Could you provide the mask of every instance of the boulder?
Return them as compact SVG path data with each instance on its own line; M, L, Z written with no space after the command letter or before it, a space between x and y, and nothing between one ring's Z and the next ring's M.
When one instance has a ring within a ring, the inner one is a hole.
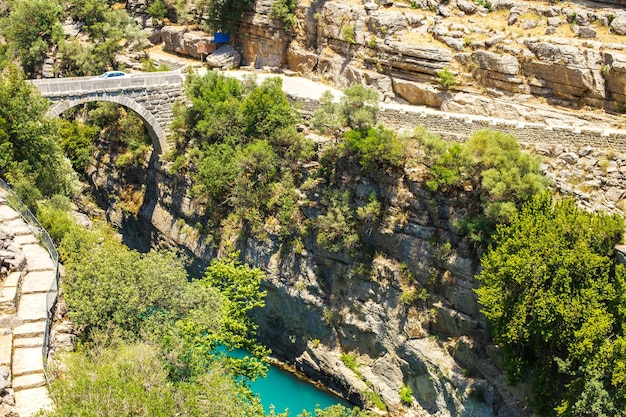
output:
M236 68L240 66L241 60L241 55L239 51L230 45L224 45L215 51L214 53L207 57L206 61L207 65L213 68L228 69Z
M426 106L439 109L442 105L445 94L440 91L430 83L421 83L404 80L405 79L393 78L393 87L396 95L397 95L411 104L416 105L426 105Z
M384 36L393 34L402 31L406 31L408 23L406 17L401 13L397 11L378 10L371 13L368 25L370 31L384 37Z
M166 26L161 29L161 38L164 44L163 50L200 59L215 51L216 44L213 41L213 37L201 31L189 31L187 27L171 26Z
M475 13L478 12L479 8L477 4L471 1L465 0L457 0L456 4L459 9L465 13L470 15Z
M596 38L597 36L596 30L592 27L588 26L581 26L578 31L577 35L581 38L589 39Z
M618 35L626 35L626 15L621 15L617 16L610 24L610 28L612 32Z
M554 17L549 17L547 20L547 22L548 26L552 26L556 27L561 25L563 22L561 18L556 16Z
M493 71L508 75L518 75L520 67L517 58L510 55L504 55L487 51L474 51L471 56L471 60L482 69Z
M290 69L301 74L310 74L317 65L319 57L315 51L309 51L300 47L298 43L294 41L291 44L287 52L287 61Z

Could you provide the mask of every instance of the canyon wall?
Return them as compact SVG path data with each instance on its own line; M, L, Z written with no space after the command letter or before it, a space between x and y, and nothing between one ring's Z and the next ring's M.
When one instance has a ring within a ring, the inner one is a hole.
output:
M314 232L303 234L301 246L282 242L278 233L267 223L265 238L253 238L245 230L223 227L219 242L195 226L203 223L204 211L189 195L189 180L181 176L173 176L157 166L143 171L137 168L121 174L115 167L116 156L100 153L89 172L95 198L106 211L109 220L120 226L129 243L143 242L155 247L179 249L192 260L191 271L198 276L214 256L238 249L243 260L267 272L263 287L267 292L266 307L255 312L260 340L271 348L276 357L340 393L355 403L388 408L389 416L422 416L426 415L521 416L529 415L524 399L529 393L525 385L510 387L498 365L497 347L489 345L487 328L480 315L474 292L479 251L458 234L458 222L467 212L467 195L447 196L430 192L422 185L420 172L411 167L398 172L380 172L363 177L357 164L342 167L346 189L354 190L353 209L365 205L371 192L375 192L383 204L381 221L358 231L364 241L363 254L329 251L317 243ZM323 211L321 184L303 191L302 213L313 222ZM404 384L412 388L414 401L411 405L402 403L399 393ZM143 199L131 207L124 196L134 195L133 190L143 193ZM353 356L357 365L349 367L340 355Z

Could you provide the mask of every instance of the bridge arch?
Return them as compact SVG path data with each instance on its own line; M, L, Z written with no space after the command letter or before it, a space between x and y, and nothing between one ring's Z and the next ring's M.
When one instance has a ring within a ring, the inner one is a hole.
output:
M154 151L159 155L168 150L169 146L167 140L167 132L161 125L154 115L143 106L128 96L116 94L112 95L106 94L97 94L60 100L55 102L48 111L48 116L52 118L58 117L66 111L76 106L90 102L104 101L118 104L132 110L139 115L145 125L152 142Z

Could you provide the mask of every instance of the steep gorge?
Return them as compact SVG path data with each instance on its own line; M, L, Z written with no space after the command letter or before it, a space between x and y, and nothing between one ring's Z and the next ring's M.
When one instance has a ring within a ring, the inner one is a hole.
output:
M304 233L301 245L281 243L278 230L269 222L264 225L265 236L257 239L236 225L223 226L221 240L212 240L196 224L203 224L204 209L190 198L188 178L170 175L152 163L149 169L124 172L114 168L116 156L101 153L89 171L93 195L106 211L108 219L119 226L125 235L129 224L138 225L144 245L175 248L190 256L192 273L199 274L212 257L237 249L244 260L267 271L264 287L268 292L265 308L256 312L260 339L271 348L276 357L342 394L355 403L373 406L382 398L391 415L479 415L483 416L530 415L524 402L525 387L509 387L497 363L497 349L490 345L485 324L479 313L473 288L478 285L473 277L478 267L478 252L468 241L459 236L457 223L466 214L469 196L433 194L422 183L420 168L407 168L399 172L374 172L365 176L358 165L346 164L341 167L342 190L353 190L352 210L365 205L372 191L383 204L381 222L367 223L359 233L366 243L358 254L347 251L330 252L318 244L314 233ZM323 180L302 191L302 211L308 219L314 219L322 210ZM411 407L401 403L399 392L404 384L412 388L415 400ZM128 189L134 189L144 194L133 210L129 210ZM341 358L342 354L352 356L357 364L349 367ZM308 176L318 167L313 163L303 175Z

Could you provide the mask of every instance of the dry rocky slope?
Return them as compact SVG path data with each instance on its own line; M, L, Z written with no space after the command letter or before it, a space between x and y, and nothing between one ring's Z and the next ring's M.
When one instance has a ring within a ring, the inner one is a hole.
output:
M490 3L492 12L470 0L454 0L443 2L428 0L298 1L295 12L297 25L286 32L282 22L272 17L272 0L258 0L253 11L246 14L233 42L243 54L242 65L283 68L342 87L358 82L375 88L388 100L394 99L460 113L484 115L533 122L585 126L591 123L621 127L622 116L593 110L603 109L613 113L623 111L626 105L626 55L623 42L626 37L626 10L622 7L603 3L577 2L552 3L533 1L496 0ZM190 28L172 26L154 27L152 20L145 17L142 0L129 0L126 7L154 32L153 41L164 40L166 49L198 58L210 37ZM445 67L454 73L459 85L455 91L441 89L435 73Z

